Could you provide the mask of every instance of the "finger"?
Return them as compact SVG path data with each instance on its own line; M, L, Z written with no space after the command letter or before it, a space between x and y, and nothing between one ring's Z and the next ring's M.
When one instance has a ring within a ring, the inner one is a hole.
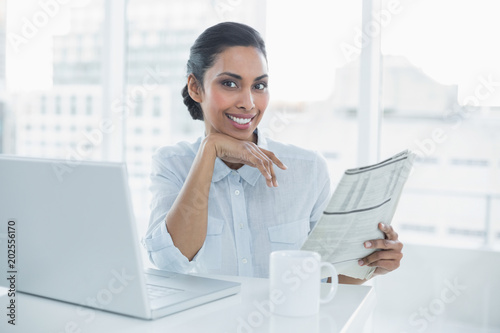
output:
M279 185L278 184L275 172L273 165L273 162L270 156L267 155L266 152L258 147L256 147L256 155L257 155L261 158L264 165L267 171L271 176L270 183L271 183L271 187L276 187ZM267 152L273 155L275 155L273 153L269 152Z
M274 168L273 163L273 162L267 155L266 157L268 158L269 164L268 166L270 174L271 174L272 178L272 182L274 187L278 187L278 183Z
M366 258L361 260L357 263L361 266L365 266L372 267L382 268L389 271L393 271L399 267L401 262L402 254L399 255L401 256L396 256L396 258L382 258L377 260L371 261L374 258ZM384 252L386 251L382 251L380 252Z
M361 259L363 261L363 265L367 265L375 262L379 260L401 260L403 256L402 252L400 252L393 250L390 250L386 251L376 251L369 255Z
M364 247L368 249L373 249L392 250L401 251L403 247L403 245L400 241L396 240L382 239L375 239L377 240L372 240L364 242Z
M273 167L273 163L272 159L263 152L260 148L256 147L265 165L266 169L271 176L272 177L271 179L274 186L277 186L276 175Z
M378 267L374 270L373 276L382 275L387 273L390 272L389 270Z
M397 269L400 265L400 261L398 260L390 260L383 259L385 260L380 260L376 262L366 265L370 267L375 267L383 269L388 271L392 271Z
M249 149L247 157L246 155L244 159L242 159L242 163L258 169L262 174L265 177L266 181L272 179L272 177L270 173L269 173L265 163L262 161L262 157L257 150L250 150Z
M261 171L265 177L268 186L273 187L273 180L274 176L272 170L272 162L257 146L253 146L253 153L257 160L256 162L257 166Z
M400 263L398 261L388 260L384 260L386 261L381 261L376 264L378 265L369 265L372 267L376 267L375 273L378 274L385 274L385 273L393 271L400 267Z
M270 166L270 170L272 178L272 182L274 187L278 187L278 183L274 168L273 167L272 163Z
M271 159L274 164L275 164L280 168L284 170L286 170L288 167L279 159L278 159L274 153L265 149L261 148L260 147L261 152L262 150L266 156Z
M272 161L262 152L258 149L252 150L252 162L257 169L261 172L266 179L266 183L268 187L274 187L278 186L272 165Z
M378 228L385 234L385 238L388 239L392 240L396 240L398 239L398 235L390 225L387 225L383 223L379 223Z

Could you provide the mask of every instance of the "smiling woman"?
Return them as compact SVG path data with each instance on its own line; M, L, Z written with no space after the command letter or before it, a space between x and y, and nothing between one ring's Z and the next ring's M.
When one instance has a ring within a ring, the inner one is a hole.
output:
M221 132L242 140L256 142L253 134L267 107L269 100L269 93L267 87L267 64L264 56L260 50L250 46L236 46L228 49L221 53L211 68L205 74L203 88L192 73L188 78L188 89L191 97L205 110L204 115L206 134Z
M151 190L153 199L149 227L143 242L153 263L160 268L172 271L267 277L269 272L269 256L272 251L288 249L299 249L318 220L330 196L330 179L325 159L317 153L291 145L283 144L265 137L257 129L269 103L267 58L264 43L258 32L243 24L228 22L213 26L200 35L191 49L187 75L187 83L182 92L184 101L193 119L204 120L205 134L194 143L181 142L174 146L159 148L153 157ZM402 246L392 228L383 229L387 240L371 240L374 249L384 249L376 255L363 258L363 264L379 267L378 272L385 273L399 266ZM340 282L353 282L345 279Z

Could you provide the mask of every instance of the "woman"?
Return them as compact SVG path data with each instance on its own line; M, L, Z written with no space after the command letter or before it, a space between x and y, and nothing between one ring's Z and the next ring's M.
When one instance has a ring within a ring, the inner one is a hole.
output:
M257 129L269 102L267 57L264 42L257 31L243 24L227 22L213 26L201 34L192 46L187 66L187 83L182 92L185 103L193 119L204 120L205 134L193 144L182 142L174 146L160 148L154 155L151 179L152 207L149 229L143 242L152 262L161 269L182 272L199 272L264 277L268 276L270 251L299 248L321 215L330 195L330 182L326 161L318 154L295 146L282 144L263 137ZM377 266L375 274L381 274L399 267L402 245L392 227L380 228L386 235L386 240L371 240L372 249L383 249L363 259L362 265ZM339 275L342 283L362 283L363 281Z

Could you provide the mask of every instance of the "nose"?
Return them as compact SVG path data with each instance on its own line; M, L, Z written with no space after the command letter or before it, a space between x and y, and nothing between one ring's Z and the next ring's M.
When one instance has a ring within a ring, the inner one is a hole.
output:
M253 94L252 94L251 90L244 90L240 93L239 100L237 106L240 110L241 109L248 111L252 110L255 107Z

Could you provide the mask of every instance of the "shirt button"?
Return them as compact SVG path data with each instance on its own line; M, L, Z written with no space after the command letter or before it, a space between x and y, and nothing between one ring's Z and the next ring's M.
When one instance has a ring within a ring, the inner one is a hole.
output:
M240 191L239 190L235 190L234 194L235 192L235 195L239 195L240 193Z
M243 264L246 264L248 262L246 258L243 258L242 261Z
M240 223L239 227L240 225L240 229L243 229L243 223Z

